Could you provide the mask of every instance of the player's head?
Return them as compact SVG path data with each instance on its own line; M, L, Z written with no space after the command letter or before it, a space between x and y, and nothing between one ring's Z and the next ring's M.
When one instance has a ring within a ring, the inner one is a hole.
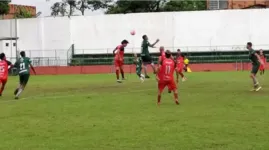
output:
M120 43L125 47L127 46L129 42L126 40L124 40Z
M148 40L148 39L147 35L143 35L142 38L144 40Z
M26 57L26 55L25 51L21 51L20 54L21 57Z
M161 53L164 52L164 47L162 45L159 49Z
M166 58L170 58L171 57L171 53L170 50L166 50L165 52L165 56Z
M0 59L3 60L7 59L6 58L4 53L1 53L0 55Z
M248 50L252 49L252 43L250 42L247 43L247 48Z
M179 57L181 54L181 50L179 49L177 49L177 53Z

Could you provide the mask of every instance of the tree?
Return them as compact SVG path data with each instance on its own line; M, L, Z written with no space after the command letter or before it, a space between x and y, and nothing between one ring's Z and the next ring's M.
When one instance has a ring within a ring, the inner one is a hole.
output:
M8 2L0 2L0 15L7 14L9 11L9 7Z
M142 1L140 0L134 1L118 0L115 4L109 7L106 13L109 14L125 13L129 13L146 12L157 12L161 11L164 4L165 4L166 0L160 0Z
M67 3L63 2L56 2L56 4L55 2L51 8L52 12L51 11L51 16L58 16L59 15L64 16L69 13L67 11L66 9L67 5Z
M32 18L33 16L30 11L29 11L22 7L18 7L18 10L16 12L14 17L17 18Z
M163 11L190 11L201 10L205 10L207 9L206 4L207 4L206 0L198 0L200 1L192 0L180 0L178 1L171 1L167 2L163 8Z
M76 0L66 0L66 2L69 6L69 14L68 15L69 17L73 15L76 8Z
M76 6L76 8L80 11L83 16L84 16L86 8L87 9L88 9L92 11L96 11L95 10L107 8L112 1L113 0L79 0Z
M142 1L138 1L140 0L134 1L118 0L115 4L110 7L109 8L106 13L108 14L127 13L149 12L153 12L172 11L187 11L202 10L206 10L206 0L160 0Z

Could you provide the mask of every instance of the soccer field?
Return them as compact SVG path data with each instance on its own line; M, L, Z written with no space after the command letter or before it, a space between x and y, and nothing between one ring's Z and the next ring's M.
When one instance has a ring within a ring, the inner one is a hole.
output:
M4 94L0 101L0 150L83 150L97 150L101 149L110 150L196 150L246 150L250 149L261 150L269 150L269 74L258 78L263 88L260 92L250 92L251 82L248 72L226 72L218 73L208 72L206 73L195 73L187 74L188 80L179 84L180 101L181 105L174 105L173 94L168 94L166 89L162 98L162 105L158 108L156 104L157 92L156 82L154 78L141 83L136 75L127 75L127 80L121 84L115 83L115 74L105 75L40 76L32 76L26 89L18 101L13 100L13 91L17 84L17 77L11 77Z

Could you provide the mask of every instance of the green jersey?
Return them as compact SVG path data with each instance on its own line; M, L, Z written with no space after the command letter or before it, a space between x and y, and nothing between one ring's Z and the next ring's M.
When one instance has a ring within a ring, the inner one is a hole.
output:
M260 63L256 55L255 56L256 53L252 48L249 52L249 58L252 62L253 65L260 65Z
M149 55L149 50L150 42L149 44L148 40L144 40L142 41L141 50L141 56L149 56L150 54Z
M19 69L19 75L31 74L30 73L30 66L31 62L30 58L26 57L24 57L20 58L18 61L17 59L16 65Z

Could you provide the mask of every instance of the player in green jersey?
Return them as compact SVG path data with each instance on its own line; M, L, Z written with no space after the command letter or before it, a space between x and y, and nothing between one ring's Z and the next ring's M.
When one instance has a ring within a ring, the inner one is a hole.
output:
M144 83L145 76L141 73L142 69L142 59L136 56L138 55L134 54L134 58L135 56L134 61L134 62L136 66L136 73L139 77L142 83L143 81Z
M33 71L35 75L36 73L36 72L34 68L31 63L32 63L29 57L26 57L26 55L24 51L21 51L20 53L21 57L20 59L16 61L15 66L18 68L19 72L19 77L20 83L18 87L15 91L14 93L15 97L15 99L18 99L20 95L25 88L28 82L30 75L30 67Z
M258 71L261 64L264 65L263 62L260 57L255 51L252 47L252 43L250 42L247 43L247 48L249 51L249 59L251 60L252 64L252 68L250 77L252 78L254 87L253 91L258 91L262 88L259 84L258 79L257 81L256 75Z
M143 39L141 47L141 58L143 63L143 67L145 75L146 78L150 78L147 73L147 71L146 67L149 63L150 64L155 74L156 71L154 63L150 55L149 51L149 47L156 48L154 47L159 41L159 39L157 39L155 43L151 44L149 43L147 35L143 35L142 38Z

